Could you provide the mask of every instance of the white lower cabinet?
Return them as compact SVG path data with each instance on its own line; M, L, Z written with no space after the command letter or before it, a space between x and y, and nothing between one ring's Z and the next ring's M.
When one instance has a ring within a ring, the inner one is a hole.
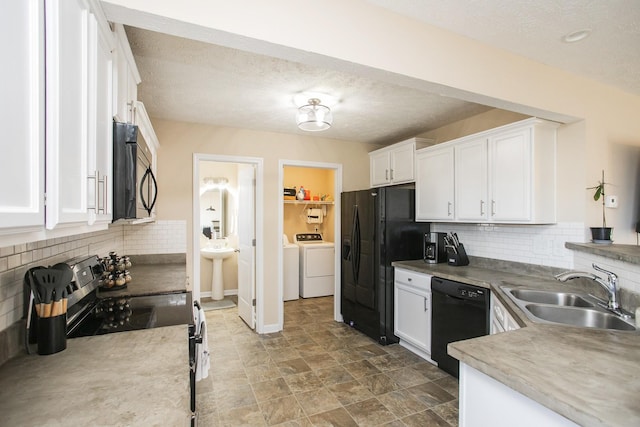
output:
M460 366L459 389L459 427L516 427L574 427L579 425L496 380L462 362Z
M491 322L490 333L492 334L519 329L520 327L513 316L508 312L506 308L492 292L491 297Z
M399 344L426 359L430 359L431 349L431 276L426 274L418 273L412 271L396 268L394 272L394 334L401 340Z

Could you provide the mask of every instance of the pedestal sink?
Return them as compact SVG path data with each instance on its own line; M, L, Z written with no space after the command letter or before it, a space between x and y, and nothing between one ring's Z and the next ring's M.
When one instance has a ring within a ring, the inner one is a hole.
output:
M229 247L206 247L201 249L201 255L207 259L211 259L213 268L212 273L212 300L222 300L224 297L224 287L223 278L222 261L230 256L234 253L234 249Z

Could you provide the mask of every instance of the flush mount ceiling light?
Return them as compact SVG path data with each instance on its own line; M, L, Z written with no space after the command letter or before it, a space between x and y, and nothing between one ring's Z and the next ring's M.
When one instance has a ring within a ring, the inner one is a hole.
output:
M562 41L566 43L573 43L578 42L585 39L586 38L591 34L592 30L587 28L588 29L583 29L575 31L572 32L567 34L562 37Z
M308 104L298 108L297 117L297 124L300 129L306 131L322 131L330 128L333 120L331 110L326 106L321 104L321 100L317 98L312 98L308 100Z

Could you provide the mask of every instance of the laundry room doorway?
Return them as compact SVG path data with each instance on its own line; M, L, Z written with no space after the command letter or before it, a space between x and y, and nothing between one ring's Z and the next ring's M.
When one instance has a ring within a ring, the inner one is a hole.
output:
M279 216L279 231L284 243L280 245L279 264L279 323L282 328L285 322L284 305L287 301L325 297L331 297L333 301L333 319L341 322L340 305L340 196L342 189L342 168L341 164L281 160L279 167L279 180L282 192Z

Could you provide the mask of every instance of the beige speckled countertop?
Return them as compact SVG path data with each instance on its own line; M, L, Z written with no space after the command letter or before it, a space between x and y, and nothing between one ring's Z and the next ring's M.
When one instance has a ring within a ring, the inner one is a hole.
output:
M186 264L182 263L160 263L156 264L133 264L129 270L133 279L124 289L112 290L107 291L99 288L98 293L99 298L112 297L135 296L169 293L175 293L186 292Z
M188 325L175 326L72 339L67 341L67 348L61 352L46 356L24 354L12 359L0 367L0 411L3 426L94 426L115 425L138 426L186 426L190 423L188 352Z
M489 288L516 317L523 328L513 331L453 343L448 346L449 354L477 370L484 373L582 426L640 426L640 333L622 332L533 323L524 314L498 287L503 284L561 290L586 290L572 283L558 283L550 275L530 276L471 266L463 267L453 267L446 264L425 264L422 260L394 262L394 266Z

